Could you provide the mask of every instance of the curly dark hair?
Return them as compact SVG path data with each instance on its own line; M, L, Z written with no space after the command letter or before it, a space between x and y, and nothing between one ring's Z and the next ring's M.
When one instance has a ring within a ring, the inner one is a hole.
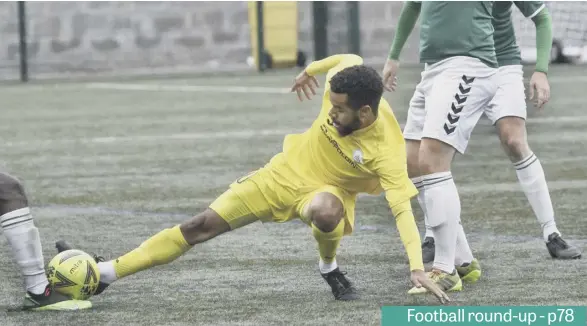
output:
M382 79L378 73L373 68L363 65L355 65L344 69L335 74L330 80L330 88L332 92L342 94L347 94L348 98L348 104L352 109L357 110L366 105L370 106L374 114L378 115L378 108L383 92L384 88Z

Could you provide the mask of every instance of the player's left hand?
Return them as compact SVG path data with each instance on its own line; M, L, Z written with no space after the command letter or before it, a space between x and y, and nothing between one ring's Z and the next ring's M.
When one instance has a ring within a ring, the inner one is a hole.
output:
M303 101L302 92L303 92L307 99L311 100L310 93L316 96L316 88L320 87L316 77L308 75L305 70L295 78L294 83L291 89L291 92L297 92L298 97L300 101Z
M423 287L427 289L431 293L435 295L439 301L443 304L450 302L450 299L447 294L438 287L426 274L423 270L415 270L411 272L411 280L414 286L418 288Z
M550 88L546 73L536 71L538 72L534 72L531 78L529 86L529 99L533 101L535 105L538 110L542 110L543 106L549 101L550 95Z

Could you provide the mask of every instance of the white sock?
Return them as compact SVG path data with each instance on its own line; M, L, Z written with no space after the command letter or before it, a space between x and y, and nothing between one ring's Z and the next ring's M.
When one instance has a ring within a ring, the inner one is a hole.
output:
M100 274L100 282L107 283L105 284L110 284L118 279L118 278L115 271L114 265L112 261L108 261L106 262L101 262L97 263Z
M326 274L334 270L338 267L337 264L336 259L335 259L330 263L329 264L325 263L321 258L319 262L319 267L320 271L322 274Z
M554 232L561 234L557 228L554 218L554 212L545 176L541 163L535 155L532 154L514 165L520 185L524 192L536 217L542 228L544 240L548 242L548 236Z
M424 199L426 208L425 211L435 239L435 258L433 268L441 270L448 273L454 272L458 230L458 223L460 219L460 199L450 171L427 175L423 176L425 194Z
M24 278L25 289L35 294L40 294L44 292L48 282L45 274L43 253L38 229L35 227L33 219L30 213L30 209L28 207L9 212L0 217L0 225L12 250L16 262L19 267Z
M424 198L425 198L424 188L423 177L419 176L421 177L415 177L410 179L419 192L417 196L417 199L420 206L424 214L425 227L426 231L424 238L428 237L432 237L433 239L433 234L432 229L429 224L426 212L425 202Z
M457 241L455 255L455 266L462 266L463 264L467 264L471 263L474 258L466 237L464 230L460 221L459 220L457 231Z
M431 226L430 226L427 222L425 226L426 230L424 237L427 238L427 237L434 238L434 234Z

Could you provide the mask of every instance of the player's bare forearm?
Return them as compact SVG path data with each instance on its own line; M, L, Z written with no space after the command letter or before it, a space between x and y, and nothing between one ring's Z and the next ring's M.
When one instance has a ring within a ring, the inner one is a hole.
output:
M401 240L404 245L406 251L409 259L411 271L420 270L424 270L420 240L421 240L412 210L410 201L407 200L390 208L396 219L396 223Z
M421 3L409 1L407 1L402 8L398 21L393 41L390 50L388 58L394 60L398 60L401 52L406 42L414 27L419 16L421 7Z
M537 54L536 67L536 71L546 73L548 72L553 37L551 16L547 8L543 8L536 16L531 19L535 22L536 34L536 48Z
M332 70L336 70L339 71L347 67L362 64L363 60L360 56L352 54L336 54L338 55L333 55L321 60L315 61L310 64L306 67L305 72L310 76L315 76L320 74L324 74Z

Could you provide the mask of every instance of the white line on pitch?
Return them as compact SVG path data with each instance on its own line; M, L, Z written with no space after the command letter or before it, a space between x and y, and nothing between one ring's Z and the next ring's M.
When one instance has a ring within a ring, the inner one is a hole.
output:
M587 132L574 131L572 132L562 132L558 131L556 132L551 132L535 133L529 134L528 138L530 145L538 143L544 144L557 143L569 142L570 143L585 143L587 138ZM474 146L485 145L493 145L498 143L498 139L496 135L493 137L472 137L470 144Z
M4 141L0 143L0 147L5 146L9 147L37 145L47 145L77 143L104 143L127 142L155 141L158 140L186 140L209 139L227 139L250 138L277 135L285 135L294 132L301 132L300 130L270 129L254 129L249 130L233 131L211 132L189 133L162 135L147 135L125 136L99 137L71 139L49 139L41 140L19 141L12 142L10 141Z
M471 194L491 192L522 192L518 182L511 182L509 183L481 184L469 184L457 185L460 194ZM548 186L549 190L560 190L583 189L587 188L587 180L558 180L554 181L549 181Z
M242 86L228 85L224 86L218 85L194 85L152 84L113 83L88 83L82 85L86 89L100 89L104 90L125 91L154 92L166 92L221 93L228 94L232 93L239 94L287 94L291 92L289 88L258 86ZM560 107L572 106L576 104L581 104L583 100L574 97L553 99L546 109ZM575 121L570 117L560 119L557 117L551 117L541 118L539 117L531 119L532 123L574 122L582 122L587 121L587 117L583 117Z
M543 117L539 116L535 117L528 117L525 123L529 125L538 124L555 124L559 123L564 124L583 123L587 122L587 115L580 115L576 116L547 116Z
M239 131L232 131L210 132L152 135L121 136L103 137L52 139L45 139L18 141L10 141L6 140L0 143L0 147L5 146L9 147L22 146L35 146L62 144L81 143L105 143L128 142L158 141L173 140L219 139L230 139L249 138L278 135L303 132L299 129L246 129ZM530 143L546 143L569 142L573 143L580 142L584 142L587 137L587 132L577 132L551 133L537 133L529 136ZM476 137L470 142L473 146L498 144L498 137L490 137L484 138Z
M159 91L182 92L205 92L228 93L250 93L273 94L285 94L290 92L289 88L258 86L232 86L228 85L224 86L220 85L177 85L169 84L165 85L159 84L120 83L115 83L98 82L94 83L87 83L84 87L91 89L102 89L127 91ZM548 80L553 84L566 83L587 82L587 76L569 76L567 77L552 77ZM276 76L281 79L283 76Z
M491 183L469 184L457 183L457 188L461 196L466 195L486 193L497 192L522 192L518 182ZM587 180L557 180L557 181L548 181L548 187L550 191L562 190L583 189L587 189ZM379 195L361 194L357 197L362 198L383 197L383 194Z
M478 161L466 160L462 160L458 159L454 162L452 164L453 167L471 167L494 166L509 166L513 169L512 163L504 156L504 158L500 160L482 160ZM539 153L537 154L542 164L561 164L581 162L587 162L587 156L580 156L566 157L546 159L541 158ZM475 157L475 154L471 154L470 157Z
M283 94L290 93L290 89L286 88L271 87L253 86L214 86L192 85L167 85L135 84L113 83L91 83L86 84L86 88L93 89L121 90L124 91L161 91L184 92L205 92L228 93L250 93L273 94Z
M574 83L587 82L587 76L567 76L565 77L561 76L557 76L555 77L549 77L548 79L551 84L554 83L558 84L561 83Z
M548 117L532 117L527 119L527 124L541 124L562 123L582 123L587 122L587 116L550 116Z

